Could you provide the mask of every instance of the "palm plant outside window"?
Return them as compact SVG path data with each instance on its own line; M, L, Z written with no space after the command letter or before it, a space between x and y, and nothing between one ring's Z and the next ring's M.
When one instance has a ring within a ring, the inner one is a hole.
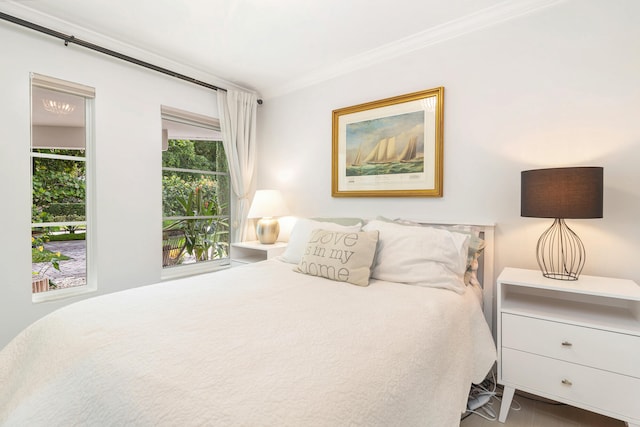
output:
M229 244L230 193L228 168L222 140L188 138L189 133L182 132L183 137L174 139L168 137L162 155L163 215L162 263L164 268L188 264L216 261L221 262L228 262Z

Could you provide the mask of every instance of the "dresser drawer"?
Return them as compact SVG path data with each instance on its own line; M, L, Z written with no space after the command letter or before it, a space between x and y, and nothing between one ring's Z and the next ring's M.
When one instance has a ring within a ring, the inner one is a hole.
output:
M597 412L605 411L608 415L618 418L631 418L640 421L640 379L570 363L507 348L502 348L502 376L504 384L538 394L544 395L556 400Z
M636 336L538 319L524 316L503 313L501 319L502 325L501 346L588 366L611 371L640 378L640 337Z

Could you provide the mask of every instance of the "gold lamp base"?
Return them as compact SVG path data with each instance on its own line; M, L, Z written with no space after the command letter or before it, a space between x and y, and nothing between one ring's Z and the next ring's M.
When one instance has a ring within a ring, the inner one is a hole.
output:
M257 221L256 232L257 238L261 244L272 244L276 242L279 234L280 228L278 220L274 218L270 218L262 218Z

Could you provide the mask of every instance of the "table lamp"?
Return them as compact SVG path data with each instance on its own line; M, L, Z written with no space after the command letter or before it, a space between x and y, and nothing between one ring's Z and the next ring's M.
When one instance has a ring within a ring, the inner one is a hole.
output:
M538 264L545 277L561 280L577 280L584 266L586 255L582 240L565 224L565 219L603 218L603 167L568 167L521 171L521 217L554 218L554 223L541 236L538 242L536 251Z
M248 214L248 218L259 218L256 227L256 235L261 244L271 244L275 243L278 237L280 229L279 223L277 217L287 215L288 211L280 191L276 190L257 190L255 194Z

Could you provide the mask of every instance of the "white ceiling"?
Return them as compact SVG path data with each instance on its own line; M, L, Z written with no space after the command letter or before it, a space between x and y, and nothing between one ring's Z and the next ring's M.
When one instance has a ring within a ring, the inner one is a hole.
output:
M30 0L14 1L0 0L0 11L32 21L96 44L113 42L111 46L127 46L153 54L156 61L169 58L171 64L179 64L220 79L223 83L209 82L223 87L226 82L255 91L261 96L267 98L283 94L388 58L517 17L557 3L563 0L253 0Z

